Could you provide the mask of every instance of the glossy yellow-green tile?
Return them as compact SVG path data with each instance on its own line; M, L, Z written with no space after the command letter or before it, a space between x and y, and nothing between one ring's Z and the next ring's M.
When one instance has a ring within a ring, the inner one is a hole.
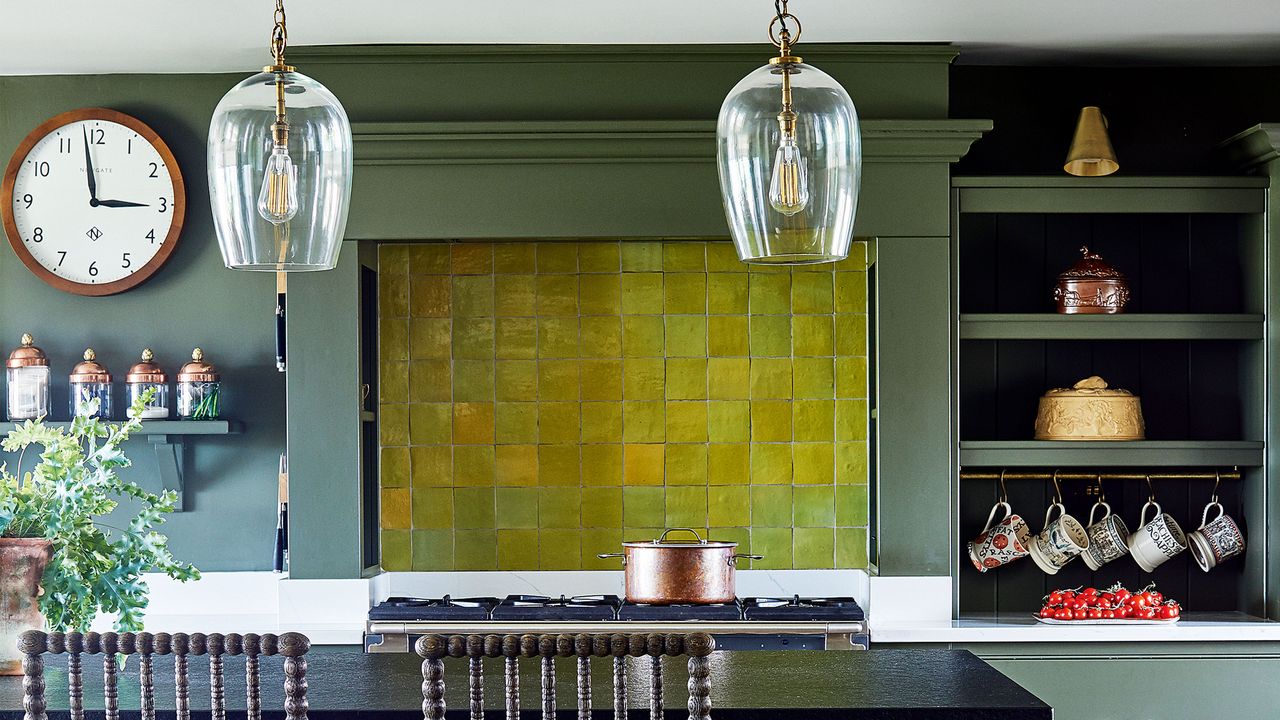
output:
M494 337L495 333L495 324L493 318L458 318L453 321L452 336L452 352L454 358L466 358L487 359L495 357ZM441 357L438 355L425 355L422 357ZM422 321L414 320L415 324Z
M412 317L450 317L453 310L452 300L451 277L443 275L423 275L409 277L409 312ZM482 280L489 279L482 276L467 277L468 280ZM458 314L476 314L464 312L465 306L458 306Z
M698 315L676 315L665 317L666 352L669 357L707 357L707 317Z
M452 406L447 403L416 403L409 406L409 437L413 445L428 444L440 444L452 442Z
M538 395L540 400L549 401L576 401L580 399L580 383L579 360L559 360L543 359L538 361Z
M532 360L498 360L495 364L495 395L497 400L520 401L530 401L537 398L537 363Z
M792 567L796 569L810 569L831 568L834 560L835 529L829 528L808 528L798 527L793 530L793 554Z
M409 531L383 529L380 534L380 564L382 569L387 572L412 570L411 535Z
M539 531L530 529L497 529L497 566L499 570L523 570L536 569L539 565Z
M667 487L686 485L707 486L707 476L708 446L704 443L694 443L688 444L667 442L665 453L666 481Z
M867 319L865 315L840 314L835 316L835 349L837 354L849 356L864 356L868 354L867 343Z
M403 403L409 401L409 362L384 360L379 365L378 385L379 393L378 402L383 403Z
M703 273L667 273L664 277L664 313L669 314L705 314L707 306L707 276Z
M454 569L454 535L452 530L415 530L411 532L412 555L412 570L417 571L449 571Z
M495 428L494 404L490 402L459 402L453 404L453 443L460 445L493 444Z
M411 468L410 449L406 447L385 447L380 449L380 483L382 487L406 487L410 486Z
M381 522L381 527L389 529L410 529L411 525L410 500L410 490L406 488L383 488L381 492L380 514Z
M793 360L793 391L796 399L829 399L834 398L834 361L831 357L798 357Z
M451 336L452 320L445 318L415 318L409 321L409 355L411 359L439 358L444 359L451 357Z
M623 389L624 397L629 400L653 400L665 398L665 380L666 362L660 358L627 358L623 365Z
M773 316L751 316L750 321L749 347L751 355L758 357L787 357L791 355L791 316L775 315Z
M666 398L671 400L690 399L706 399L708 387L707 380L707 361L705 357L693 358L671 358L666 361L665 377L666 387Z
M379 282L379 296L378 300L379 316L384 319L407 317L409 313L408 306L409 295L408 290L409 284L407 276L388 276L380 273Z
M792 318L793 340L793 351L796 356L831 356L834 351L833 319L831 315L797 315ZM807 273L804 275L813 275L816 273Z
M406 247L406 252L409 272L413 274L446 274L450 272L450 245L443 243L418 243Z
M791 274L749 273L749 311L753 315L789 314L791 310Z
M497 569L497 550L496 531L491 529L483 530L458 530L455 534L455 569L459 571L491 571Z
M408 445L410 441L410 406L401 404L381 404L379 408L379 439L382 446L391 446Z
M410 356L410 321L404 318L391 318L383 317L379 322L379 356L382 361L401 361L408 360Z
M536 280L537 310L539 316L576 316L578 312L578 303L579 283L577 275L537 275Z
M540 531L539 540L539 549L540 553L539 568L543 570L577 570L581 568L581 530L550 529Z
M619 566L619 560L615 558L599 558L598 554L608 552L617 552L620 548L624 537L620 525L612 528L594 528L584 529L581 533L581 561L583 570L617 570Z
M738 400L739 401L710 401L707 405L707 438L711 443L730 443L747 442L750 438L750 402Z
M868 458L867 442L837 442L836 447L836 482L840 484L865 484L869 482Z
M790 528L792 523L793 489L790 485L755 485L750 487L752 507L752 516L751 521L753 528L772 527L783 527Z
M707 277L707 311L712 314L746 314L748 310L748 277L746 273L710 273Z
M623 395L622 381L623 375L623 362L619 359L582 360L580 364L581 396L582 400L603 401L614 401L621 400Z
M839 485L834 488L835 492L835 524L844 527L858 527L867 526L869 519L868 485Z
M535 253L536 243L522 242L512 242L495 244L493 261L495 274L507 274L530 273L535 269Z
M492 401L495 396L495 364L493 360L458 359L453 362L453 385L452 392L454 401Z
M806 314L829 313L833 311L833 273L829 271L818 271L814 272L797 272L792 275L792 311L797 314Z
M834 445L830 443L798 443L793 444L793 483L797 485L806 484L832 484L834 480Z
M453 501L453 488L417 488L412 493L412 520L414 529L450 529L454 527Z
M597 275L583 275L580 279L580 289L579 308L582 315L618 315L621 311L621 276L617 274L601 274Z
M813 485L809 486L794 486L793 491L793 519L795 527L833 527L836 523L836 498L835 487L831 485Z
M671 241L663 243L663 269L667 272L680 272L684 271L701 272L705 271L705 253L706 243L698 241Z
M543 486L578 486L580 482L580 446L575 444L561 444L557 445L538 445L539 475L539 484ZM546 435L546 429L541 429L542 434Z
M623 406L623 440L628 443L660 443L665 441L665 431L664 402L660 400L654 401L624 401Z
M674 401L666 403L666 438L668 443L705 443L708 438L708 407L706 401Z
M835 371L836 381L836 393L838 398L867 398L868 390L867 361L866 357L838 357L836 361Z
M707 242L706 253L707 270L711 272L726 272L747 273L747 265L739 260L736 250L730 241Z
M495 441L499 444L530 444L538 442L538 419L537 402L496 402L495 407Z
M725 485L708 487L708 505L709 523L713 526L749 526L751 521L750 487L745 485ZM748 552L740 547L739 552ZM722 535L716 539L725 539Z
M383 244L378 246L377 259L379 271L388 274L395 273L404 274L408 272L409 260L409 253L413 246L408 244Z
M455 275L471 275L491 273L493 268L493 245L488 243L455 243L450 246L451 272Z
M461 529L486 529L495 527L495 489L491 487L458 487L453 490L453 511L455 527Z
M581 502L581 489L576 487L544 487L539 489L538 514L538 521L541 528L580 528Z
M580 353L583 358L619 358L622 353L622 319L615 316L601 316L599 317L584 317L580 319Z
M788 443L751 443L750 448L750 481L752 485L776 485L781 484L790 485L792 481L792 446Z
M578 249L576 243L562 242L540 242L536 244L537 273L576 273L578 269Z
M749 358L724 358L714 357L707 360L708 397L712 399L747 399L750 395L751 362Z
M792 440L792 411L790 402L781 400L760 400L751 402L751 425L753 442L788 442Z
M750 393L752 399L789 399L792 394L792 363L790 358L753 358L750 363Z
M470 445L455 445L453 452L453 482L456 487L492 487L495 483L495 450L494 446Z
M661 487L623 487L623 498L624 524L627 527L660 527L664 525L665 519L665 489Z
M867 405L865 400L837 400L836 405L836 439L842 441L862 441L867 439Z
M579 268L581 273L619 273L621 269L619 241L602 241L583 243L579 248Z
M623 438L623 406L622 402L585 402L581 404L581 443L620 443Z
M662 314L663 304L663 277L661 273L639 272L635 273L624 273L621 278L621 309L624 314L635 315ZM626 247L624 244L623 249L625 262Z
M536 313L536 290L534 275L518 274L516 275L499 275L494 278L495 288L495 315L502 317L530 317Z
M672 487L666 488L666 524L670 527L682 527L705 528L707 524L708 508L707 488L703 486L690 486Z
M540 358L574 358L579 356L579 320L575 317L538 318L538 354Z
M837 528L836 533L836 568L865 568L869 566L868 557L867 528Z
M538 485L539 467L537 445L498 445L495 449L495 483L499 486L513 487L520 486L528 487Z
M453 306L452 311L454 317L492 317L495 308L494 295L494 281L492 276L483 275L481 276L457 276L453 278L452 299ZM447 307L441 312L433 313L442 316L447 313ZM411 298L411 312L415 308ZM411 282L411 294L414 286Z
M411 461L411 484L415 493L419 488L428 487L447 487L452 486L452 461L453 449L451 445L433 445L431 446L418 446L410 449Z
M622 525L622 487L584 487L581 492L581 528L611 528L620 529Z
M838 272L835 277L834 288L834 305L837 313L867 313L867 281L865 272Z
M738 444L728 444L712 443L708 449L708 484L713 485L729 485L746 484L750 482L750 446L744 443Z
M563 444L579 442L580 414L580 404L576 402L540 402L538 416L539 437L540 443Z
M587 444L581 446L581 478L583 486L620 486L623 482L623 446L619 444Z
M536 357L537 320L533 318L502 317L495 320L495 343L496 357L506 359L531 359Z
M538 513L540 489L531 487L500 487L495 490L496 518L496 527L501 528L532 529L538 527Z
M746 356L749 352L749 331L748 318L744 316L712 316L707 319L708 325L708 351L710 356Z
M650 444L626 444L623 449L623 481L625 485L642 485L661 486L664 482L665 445L658 443Z
M665 342L664 320L661 316L638 316L623 316L622 321L622 349L624 357L659 357L664 354Z
M834 438L834 427L835 405L833 400L798 400L793 403L793 437L796 442L831 442Z
M451 385L452 371L451 364L445 360L419 360L409 364L403 364L407 371L406 376L408 399L412 402L444 402L452 399L452 389ZM387 386L387 377L385 372L382 378L382 388L385 392Z
M658 242L623 240L621 244L621 265L623 273L658 271L662 270L662 243Z

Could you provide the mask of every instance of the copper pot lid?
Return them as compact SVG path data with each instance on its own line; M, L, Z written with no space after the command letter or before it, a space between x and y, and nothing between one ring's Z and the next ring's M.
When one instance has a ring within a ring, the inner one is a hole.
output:
M49 366L48 358L40 348L33 345L33 336L29 333L24 333L21 338L21 346L11 352L6 362L6 368Z
M732 541L715 541L704 539L693 528L668 528L658 539L641 541L624 541L622 546L630 548L661 548L684 549L733 548L737 547L739 543ZM667 540L667 535L674 532L689 532L696 538L692 540Z
M1125 275L1103 260L1101 255L1090 251L1087 246L1080 248L1083 257L1068 269L1059 275L1059 280L1125 280Z
M192 350L191 360L180 368L177 377L178 382L218 382L219 376L216 367L210 363L204 361L204 355L201 348L197 347Z
M130 384L150 383L155 384L162 384L167 381L167 377L159 365L154 362L154 354L151 348L145 348L141 355L141 361L132 365L126 376L126 382Z
M83 361L74 366L69 378L70 382L74 384L109 384L111 380L111 375L105 366L96 361L96 352L91 348L86 348L83 354Z

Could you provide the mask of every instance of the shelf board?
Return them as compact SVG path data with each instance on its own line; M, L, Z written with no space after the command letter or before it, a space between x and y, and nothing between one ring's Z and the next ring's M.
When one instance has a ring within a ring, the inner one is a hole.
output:
M1259 340L1264 337L1265 319L1261 314L1124 314L1106 315L1039 313L992 313L988 314L961 314L960 319L960 338L993 340L1014 339L1066 340Z
M960 462L961 466L980 467L1219 467L1231 466L1256 467L1263 465L1265 444L1259 441L1058 441L1013 440L1009 441L960 441Z
M237 421L227 420L143 420L141 429L135 435L155 436L160 435L171 436L218 435L240 434L243 430L243 424ZM0 422L0 434L6 434L20 424L13 422ZM46 421L46 426L65 428L71 425L71 421ZM122 421L111 420L112 425Z
M1056 176L961 176L952 179L952 186L958 190L960 212L1013 213L1260 213L1265 211L1267 179L1258 177L1226 176L1117 176L1084 178Z

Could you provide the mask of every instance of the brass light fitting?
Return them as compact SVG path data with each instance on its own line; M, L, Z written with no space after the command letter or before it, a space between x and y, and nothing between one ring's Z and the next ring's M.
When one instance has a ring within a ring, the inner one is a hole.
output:
M1071 175L1087 177L1105 176L1117 172L1120 167L1108 135L1108 122L1099 108L1092 105L1082 108L1064 166L1064 171Z

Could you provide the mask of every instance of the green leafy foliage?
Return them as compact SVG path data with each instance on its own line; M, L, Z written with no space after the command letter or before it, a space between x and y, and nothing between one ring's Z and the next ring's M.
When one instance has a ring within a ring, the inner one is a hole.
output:
M173 510L177 495L170 490L156 495L118 477L117 471L131 464L120 447L141 425L140 415L150 395L146 394L133 403L125 423L114 425L95 418L97 399L85 404L68 428L50 427L41 420L27 421L10 432L0 445L5 452L19 453L18 476L11 473L6 464L0 466L0 536L14 538L44 538L52 541L53 554L42 580L41 610L51 631L86 630L99 612L114 614L116 631L141 631L149 594L143 573L160 571L181 582L200 578L194 566L176 561L167 548L167 538L155 530ZM22 462L32 445L40 448L38 465L23 474ZM137 512L124 523L117 509L123 500Z

